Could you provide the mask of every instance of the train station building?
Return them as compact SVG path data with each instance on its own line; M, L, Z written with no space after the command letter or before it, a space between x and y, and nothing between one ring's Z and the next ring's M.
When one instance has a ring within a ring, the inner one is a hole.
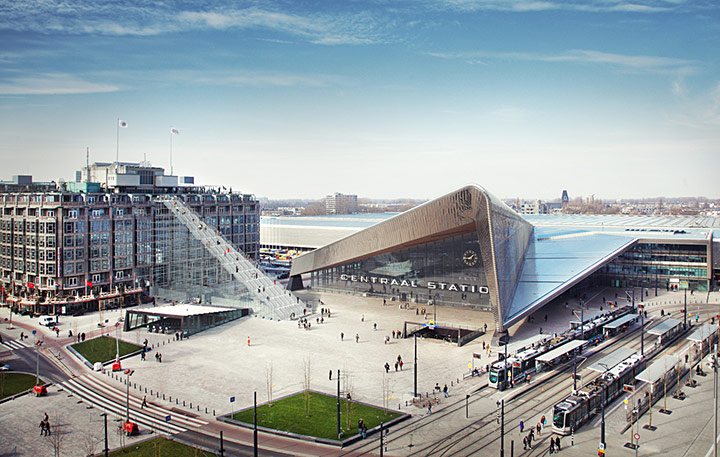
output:
M720 220L713 218L681 218L669 216L660 221L641 216L621 216L623 222L596 216L558 217L554 224L521 216L483 188L473 184L363 228L344 230L349 233L293 260L289 288L295 290L309 286L317 290L382 298L386 300L462 307L491 311L495 321L495 331L498 336L536 310L565 294L581 295L583 288L598 286L646 289L647 294L658 288L706 291L714 286L713 271L720 245ZM282 236L276 224L273 228L277 238Z

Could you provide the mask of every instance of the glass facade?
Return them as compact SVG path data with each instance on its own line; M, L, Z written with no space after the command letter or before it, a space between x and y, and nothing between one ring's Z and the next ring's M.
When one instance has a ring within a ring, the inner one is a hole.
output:
M316 289L379 297L389 300L396 300L430 304L433 299L437 304L485 309L490 308L490 298L476 233L472 232L449 238L381 254L368 258L312 272L310 286Z
M640 286L667 289L678 280L687 281L689 289L707 291L708 283L708 249L706 245L693 244L640 243L618 257L607 265L599 273L609 279L611 286L618 287Z

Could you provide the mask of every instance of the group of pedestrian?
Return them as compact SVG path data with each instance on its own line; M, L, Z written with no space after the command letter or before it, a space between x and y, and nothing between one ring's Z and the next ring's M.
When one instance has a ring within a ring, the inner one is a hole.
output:
M362 438L365 439L367 435L367 427L362 418L361 417L358 421L358 435L362 435Z
M76 335L77 341L77 343L84 342L86 337L85 333L83 332ZM22 333L21 336L22 338Z
M558 436L554 438L552 436L550 439L550 447L549 452L550 454L557 453L561 450L560 436Z
M160 352L156 352L155 354L155 358L157 362L162 363L162 354Z
M307 321L307 318L302 318L298 319L298 329L303 328L306 330L310 330L311 328L311 323Z
M51 434L50 427L49 419L47 413L45 413L43 418L40 424L41 432L41 436L48 436Z

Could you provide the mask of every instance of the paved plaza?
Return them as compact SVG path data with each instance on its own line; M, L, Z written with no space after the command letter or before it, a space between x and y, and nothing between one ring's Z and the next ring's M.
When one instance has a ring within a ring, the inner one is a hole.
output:
M139 330L118 333L123 340L141 344L146 337L154 349L143 362L138 355L123 361L123 368L134 369L132 395L142 398L142 389L153 389L153 403L169 408L183 402L202 418L214 422L214 416L251 406L255 390L261 403L267 399L270 371L275 398L302 390L304 365L310 363L312 389L335 394L337 369L343 373L342 389L356 400L397 409L421 418L426 410L405 404L413 398L413 339L392 339L392 330L402 330L404 321L424 321L414 308L400 309L398 303L345 295L320 294L301 291L301 299L318 304L314 314L308 316L309 330L298 328L297 322L267 320L255 317L246 317L178 341L171 335L162 335ZM87 455L82 446L84 436L102 432L100 412L51 387L48 398L26 396L0 404L0 455L52 455L52 442L39 434L38 424L44 412L56 416L68 434L61 455ZM481 345L491 342L492 313L437 307L437 322L481 328L487 322L488 334L460 348L453 344L433 339L418 339L418 392L431 392L435 384L448 385L452 396L437 407L442 408L486 383L486 376L463 379L474 353L482 353L482 359L474 361L484 366L489 360ZM98 327L99 315L94 313L78 317L61 317L60 336L37 325L37 319L13 315L15 329L9 330L5 321L0 329L6 338L16 339L21 331L36 329L45 341L45 353L55 359L69 375L85 375L90 371L63 351L62 347L76 340L67 336L70 329L74 335L84 332L90 337L103 333L113 336L120 311L103 312L103 328ZM680 435L673 438L668 433L654 432L669 442L693 442L694 436L707 431L707 418L694 412L693 405L700 410L707 401L705 390L712 382L709 376L674 415L658 418L652 420ZM509 332L517 339L537 334L559 332L567 329L577 302L557 302L537 312L533 323L518 324ZM587 427L575 437L577 449L588 451L597 444L594 429ZM615 288L595 293L590 302L589 311L598 310L603 297L614 299ZM663 303L683 299L680 293L661 293L656 301ZM452 419L456 423L438 427L435 433L439 435L456 427L459 419ZM121 386L120 382L105 374L95 373L105 382ZM320 308L330 308L331 315L319 324ZM404 369L395 371L394 363L400 354ZM111 433L111 447L121 445L116 433ZM613 430L608 436L608 442L621 441ZM162 363L156 362L153 356L156 351L162 352ZM391 395L383 399L384 379ZM7 318L7 307L0 310L0 318ZM433 318L432 307L426 309L429 319ZM387 361L391 367L388 374L384 367ZM706 444L699 438L695 447ZM660 304L652 311L659 313ZM237 397L232 405L229 397ZM433 440L433 433L424 439Z

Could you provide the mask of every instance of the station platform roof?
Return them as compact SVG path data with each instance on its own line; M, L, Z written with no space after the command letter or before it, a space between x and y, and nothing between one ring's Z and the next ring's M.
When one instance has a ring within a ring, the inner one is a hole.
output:
M536 358L536 361L545 362L551 362L560 357L567 354L577 348L585 344L585 341L579 340L573 340L558 347Z
M647 382L652 384L660 380L668 370L674 368L678 361L678 357L671 355L665 355L652 364L636 376L636 380Z
M603 373L610 370L623 361L637 352L638 351L625 347L621 347L599 361L588 367L591 370L601 373Z
M586 311L581 317L587 322L588 322L605 313L603 311L595 310L593 311ZM581 324L581 320L578 316L578 312L575 311L576 318L569 321L570 324Z
M189 304L178 304L165 306L140 308L132 310L132 311L143 314L177 318L197 315L218 313L221 312L233 311L235 308L225 308L213 306L209 306Z
M552 337L551 335L538 334L530 337L526 339L513 342L507 345L507 353L509 356L515 354L520 350L526 347L530 347L534 344L538 344ZM498 350L499 352L504 353L506 349L501 345Z
M653 335L662 336L669 332L672 329L676 327L681 324L681 321L674 319L667 319L651 329L646 331L648 334Z
M612 329L614 330L626 324L639 316L636 314L628 314L617 319L609 323L604 325L603 328L608 329Z
M718 328L719 327L705 323L695 330L693 332L691 335L686 338L690 341L697 342L701 342L708 338L709 336L718 331Z

